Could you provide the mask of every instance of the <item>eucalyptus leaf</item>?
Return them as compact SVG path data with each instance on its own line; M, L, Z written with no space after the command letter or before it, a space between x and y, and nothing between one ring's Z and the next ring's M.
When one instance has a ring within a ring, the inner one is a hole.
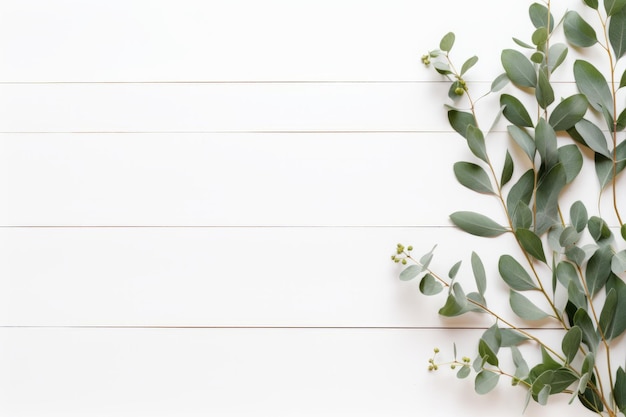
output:
M521 380L527 377L529 372L529 368L527 363L522 356L521 352L517 346L511 346L511 350L513 362L515 366L515 370L514 377Z
M517 50L509 49L502 50L501 61L507 75L514 84L520 87L535 87L537 82L537 76L533 64L527 57Z
M474 117L471 113L455 110L449 110L448 113L448 119L451 126L454 130L462 136L467 139L467 130L469 126L477 127L476 121Z
M411 280L415 278L419 275L419 274L423 272L423 267L420 265L411 265L407 267L400 273L399 279L405 281Z
M615 289L610 289L607 293L601 312L599 320L599 327L601 334L605 340L611 340L613 336L613 325L616 318L617 305L618 301L617 297L617 293Z
M599 70L596 69L594 65L587 61L578 59L574 62L573 67L574 77L579 90L586 98L589 104L596 110L601 112L603 107L608 109L613 107L613 99L611 91L606 80Z
M495 93L493 92L497 92L501 90L509 83L509 79L505 72L504 73L499 75L499 76L495 78L491 85L490 92Z
M553 110L548 121L555 131L564 131L569 129L581 120L583 119L589 105L586 97L582 94L577 94L567 98L559 103Z
M621 11L626 4L626 0L604 0L604 7L607 14L607 16L612 16L617 13Z
M437 61L439 62L433 62L433 66L438 73L442 75L449 75L453 74L449 65L445 63Z
M504 163L501 175L500 181L500 185L503 186L509 182L512 177L514 170L514 163L509 151L507 149L505 156Z
M535 131L535 143L542 160L542 164L545 169L550 169L556 165L558 161L557 138L555 130L542 117L537 124Z
M568 49L566 45L562 43L555 43L550 46L549 50L548 59L548 67L551 72L554 72L565 60L568 54Z
M626 70L625 70L622 75L620 80L619 87L620 88L626 86Z
M560 193L566 184L566 178L564 170L561 164L557 164L546 173L538 182L536 193L536 220L535 231L538 235L542 235L552 226L559 223L558 200Z
M597 10L599 5L598 2L598 0L584 0L584 2L587 6Z
M538 76L538 81L537 86L535 90L535 94L537 101L541 108L545 109L554 102L555 98L553 89L551 85L548 77L545 71L539 71Z
M510 255L502 255L499 260L498 264L498 268L500 275L507 285L514 290L519 291L537 290L538 288L528 273L515 258Z
M500 97L500 105L504 107L502 113L505 117L505 118L518 127L522 126L525 127L533 127L533 124L529 114L520 100L513 96L508 94L502 94Z
M521 229L529 229L532 225L533 218L533 214L529 206L521 201L519 201L517 205L511 214L511 220L514 230Z
M464 186L478 193L494 194L494 192L488 175L483 168L476 164L468 162L456 162L454 165L454 173L458 182Z
M594 240L597 242L601 242L611 238L612 234L610 229L607 223L601 218L596 216L592 216L589 220L587 225L589 232Z
M452 317L457 316L463 314L467 311L467 299L459 283L454 283L445 303L443 307L439 310L439 314L446 317Z
M583 335L583 341L592 352L596 352L600 341L600 337L595 328L591 319L585 309L579 308L574 315L573 320L575 325L579 327L582 331Z
M496 354L486 342L482 339L479 339L478 352L481 358L487 363L494 366L498 366L499 362Z
M470 234L483 237L496 237L507 231L507 229L484 215L478 213L466 211L459 211L450 215L451 220L457 227Z
M608 148L606 136L598 126L591 122L585 119L583 119L576 123L574 127L581 136L587 146L595 152L599 153L607 158L610 157L610 152Z
M471 259L472 270L473 272L477 288L479 293L484 296L486 289L487 282L486 277L485 269L483 264L479 256L474 252L472 252Z
M499 380L499 374L486 370L484 370L479 372L476 376L475 381L475 392L479 394L483 395L489 392L495 388Z
M526 297L518 292L511 290L509 299L510 305L514 313L519 317L525 320L533 321L542 320L550 316L542 310Z
M547 42L548 38L548 32L546 28L542 27L537 29L536 29L533 33L531 37L533 44L539 47L542 47Z
M534 140L526 130L515 125L508 125L507 130L510 135L521 149L524 151L531 161L534 161L536 150L536 148Z
M465 365L461 367L457 373L457 378L462 379L467 378L470 374L471 373L471 369L469 365Z
M542 28L549 29L550 32L554 29L554 18L546 6L538 3L533 3L529 8L529 17L535 28Z
M428 272L421 280L419 286L420 292L425 295L435 295L439 293L443 290L443 285L438 281Z
M592 26L583 19L578 12L571 10L565 14L563 26L564 33L568 41L575 46L582 47L590 47L597 43L597 38L596 33Z
M456 276L459 270L462 263L462 261L458 261L458 262L454 264L451 268L448 273L448 277L453 280Z
M583 157L577 145L571 144L569 145L564 145L558 149L558 158L564 169L567 184L571 183L579 174L583 166Z
M582 341L582 330L576 326L572 326L566 333L562 341L562 350L565 355L566 361L567 363L571 363L574 359L578 352Z
M523 174L511 188L508 194L506 204L510 215L517 208L517 204L521 202L528 206L532 197L534 188L535 174L533 170L529 169Z
M440 48L441 50L446 52L450 52L454 44L455 40L455 35L453 32L449 32L441 39L440 44Z
M564 248L569 247L579 241L580 237L581 237L581 233L577 231L573 226L568 226L564 228L560 236L559 241L560 245Z
M462 66L461 69L460 75L463 75L478 62L478 57L476 56L472 56L472 57L465 61Z
M620 365L616 373L615 380L615 386L613 391L614 395L615 402L619 410L624 414L626 411L626 373Z
M622 5L622 9L612 15L608 25L608 34L610 43L617 59L621 58L626 52L626 11Z
M516 44L524 48L529 49L535 49L534 46L527 43L519 39L514 37L513 40Z
M599 292L605 285L611 272L611 264L612 252L609 247L599 247L589 260L585 269L586 285L590 294L593 296Z
M572 225L575 229L579 233L583 231L587 224L588 218L588 214L586 208L582 202L579 200L572 204L570 211L570 218Z
M608 291L614 290L617 296L617 301L611 337L615 338L618 337L626 331L626 283L615 274L611 274L607 282L606 287Z
M523 334L516 330L504 328L500 329L501 337L501 347L515 347L519 345L525 341L529 340L529 338Z
M543 245L541 240L533 231L526 229L520 228L515 231L515 234L520 244L524 250L530 255L536 259L545 263L546 263L546 259L544 250Z
M468 125L466 132L467 136L466 137L469 149L471 150L474 155L485 162L489 162L487 154L485 142L483 133L479 128L472 125Z
M626 271L626 250L622 250L614 254L611 263L611 270L615 275L619 275Z

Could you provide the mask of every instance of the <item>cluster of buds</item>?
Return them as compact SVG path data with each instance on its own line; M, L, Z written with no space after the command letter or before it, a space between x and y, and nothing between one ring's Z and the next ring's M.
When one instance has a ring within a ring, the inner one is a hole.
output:
M395 254L391 256L391 260L396 263L400 263L404 265L408 264L407 263L407 259L410 255L410 253L413 249L413 247L411 246L406 247L398 242L396 249L396 254Z
M431 63L430 59L430 55L428 54L424 54L426 55L422 55L421 60L424 65L427 66Z
M454 90L454 93L459 96L463 95L468 89L466 81L461 77L461 76L457 75L456 76L457 81L453 84L456 86Z

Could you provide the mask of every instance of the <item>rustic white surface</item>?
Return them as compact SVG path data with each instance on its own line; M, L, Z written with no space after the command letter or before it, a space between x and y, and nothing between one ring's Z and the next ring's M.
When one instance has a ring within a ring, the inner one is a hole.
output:
M425 367L435 345L449 353L454 339L463 354L474 355L469 339L481 333L464 320L443 321L435 313L440 301L420 297L415 284L397 281L398 268L388 260L397 242L411 243L422 253L439 243L433 265L444 273L455 260L465 260L465 280L470 286L469 253L479 252L493 276L498 256L511 247L508 241L470 239L450 228L448 213L466 208L501 217L497 202L462 189L454 180L450 164L469 154L447 125L441 102L447 87L422 68L419 58L449 30L457 32L459 54L480 55L477 89L484 89L498 72L499 50L513 45L510 37L531 33L525 13L530 2L498 0L431 2L412 0L107 0L0 0L0 331L0 415L13 417L88 416L484 416L521 415L525 393L504 384L488 397L474 396L470 380L458 381L452 373L429 374ZM499 124L489 146L499 151L507 140ZM507 304L500 286L490 283L495 305ZM566 407L566 398L550 413L587 414ZM547 411L532 403L525 416L543 416Z

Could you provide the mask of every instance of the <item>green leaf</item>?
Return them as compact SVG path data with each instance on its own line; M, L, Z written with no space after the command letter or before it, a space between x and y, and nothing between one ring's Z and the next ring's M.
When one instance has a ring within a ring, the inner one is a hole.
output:
M542 52L538 51L531 53L530 59L533 63L538 64L543 64L545 59L545 54ZM542 48L544 46L538 46L538 48Z
M550 125L554 128L555 131L563 131L571 128L583 118L589 105L586 97L582 94L577 94L567 98L559 103L553 110L550 116L549 121Z
M453 74L449 65L442 62L434 62L433 65L434 68L439 74L444 75L449 75Z
M572 225L575 229L579 233L583 231L587 224L588 218L588 214L586 208L583 203L579 200L572 204L570 211L570 218Z
M419 286L420 292L425 295L434 295L440 293L443 289L443 285L438 281L428 272L421 280Z
M587 99L590 105L597 111L601 111L602 107L608 109L612 109L613 105L613 98L608 83L602 74L589 62L582 60L576 60L573 65L574 79L579 90Z
M617 297L617 302L612 331L612 337L614 338L618 337L626 331L626 283L616 275L612 274L607 281L606 288L608 291L615 290Z
M513 83L520 87L535 87L537 82L537 76L533 64L528 58L518 51L511 49L504 49L501 54L501 61L507 75Z
M481 370L476 376L475 381L475 392L481 395L483 395L489 392L495 388L498 382L500 374L485 370Z
M536 259L545 263L546 263L546 259L544 250L543 245L541 240L535 233L530 230L520 228L515 231L516 236L520 244L525 251Z
M514 377L520 380L527 378L529 372L529 368L520 351L516 346L512 345L511 350L513 362L515 366L515 370Z
M575 11L572 10L565 13L563 27L564 33L568 41L573 45L579 47L590 47L597 43L597 38L596 33L592 26L588 23Z
M621 234L623 239L626 240L626 224L623 224L620 229L621 230Z
M473 163L463 161L454 163L454 173L458 182L464 186L478 193L494 194L490 179L484 169L478 165Z
M626 52L626 11L622 5L622 9L618 12L612 15L608 25L608 34L610 43L617 59L621 58Z
M457 378L462 379L467 378L470 374L471 373L471 369L469 365L465 365L461 367L457 373Z
M508 150L507 150L505 155L505 159L500 180L501 186L505 185L509 182L512 177L514 170L514 163L512 158Z
M462 66L461 70L460 75L463 75L478 62L478 57L476 56L472 56L472 57L465 61Z
M495 78L491 85L490 92L497 92L499 91L507 85L509 81L508 76L504 73L499 75L499 76Z
M437 245L435 245L429 252L421 256L422 257L418 260L424 270L427 269L430 264L432 260L434 251Z
M533 33L531 37L533 44L539 47L543 47L547 41L548 39L548 32L546 28L537 28Z
M626 250L622 250L614 254L611 263L611 270L615 275L619 275L626 271Z
M474 117L471 113L454 110L449 110L448 113L448 119L451 126L455 131L465 138L467 138L467 131L469 126L477 127L476 121Z
M585 271L586 283L589 293L593 296L599 292L605 285L611 272L611 264L612 252L610 247L601 247L596 250L587 263L587 266Z
M541 236L544 233L552 226L559 223L558 200L560 193L566 184L566 179L564 170L561 164L557 164L552 168L539 180L536 192L536 218L535 233Z
M459 283L455 283L452 285L452 289L447 298L446 302L443 307L439 310L439 314L446 317L452 317L457 316L463 314L467 311L467 300L462 288Z
M411 265L406 268L400 273L400 280L404 281L408 281L413 279L423 272L423 267L420 265Z
M585 309L579 308L574 315L573 320L574 324L582 329L583 335L583 341L592 352L596 352L600 341L600 337L595 328L591 319Z
M619 88L626 86L626 70L625 70L620 80Z
M576 229L572 226L566 226L563 230L559 238L559 243L563 248L567 248L579 241L580 237L581 237L581 233L576 231Z
M613 391L615 402L619 410L624 414L626 411L626 373L620 365L616 373L615 382L615 386Z
M520 201L513 211L511 215L511 220L514 230L521 229L528 229L532 226L533 216L531 209L527 205Z
M580 346L582 342L582 330L576 326L572 326L567 332L564 337L562 341L562 350L565 355L566 359L566 363L571 363L574 359L579 350Z
M449 215L452 221L457 227L470 234L485 237L493 237L498 236L507 231L507 229L485 216L474 212L464 211L460 211Z
M496 354L484 340L480 338L478 348L478 352L481 358L486 362L494 366L498 366L499 361Z
M600 316L599 321L599 328L604 336L605 340L611 340L613 336L613 325L617 308L617 293L615 289L610 289L612 290L608 290Z
M450 32L449 32L441 39L440 44L440 48L441 50L446 52L450 52L453 46L455 41L455 37L454 33Z
M521 102L516 97L506 94L502 94L500 98L500 104L503 108L502 113L508 121L517 126L529 127L533 127L533 124L529 114Z
M523 48L534 50L535 48L534 46L527 43L517 38L514 37L512 38L515 43Z
M462 261L459 261L453 265L448 273L448 277L451 279L454 279L458 272L462 263Z
M551 169L558 161L557 138L554 130L542 117L537 124L535 131L535 143L538 151L542 159L542 163L546 169Z
M549 29L550 33L553 29L554 25L554 19L552 15L549 11L547 7L541 4L537 3L533 3L529 8L529 13L530 19L533 24L535 28L544 28Z
M529 204L533 194L534 186L535 173L533 169L530 169L525 172L511 188L507 197L507 209L511 215L516 208L519 202L521 202L527 205Z
M588 230L592 237L596 242L600 242L609 239L612 235L611 231L607 223L601 218L596 216L592 216L588 222Z
M537 287L528 273L515 258L509 255L503 255L499 258L498 267L499 273L507 285L514 290L519 291L537 290Z
M486 289L487 282L486 281L486 275L485 271L484 266L479 256L474 252L472 252L471 259L471 263L474 276L477 287L478 292L483 296L484 296Z
M582 285L580 284L578 274L574 265L566 261L562 261L557 264L556 268L556 272L557 280L567 289L571 281L573 283L582 291Z
M612 158L605 157L596 153L594 157L595 167L596 173L602 188L604 188L611 183L614 177L614 169ZM626 141L622 141L616 148L617 154L616 158L618 162L615 167L615 171L619 174L626 166Z
M559 160L564 169L567 184L571 183L577 176L580 172L582 168L583 164L583 158L578 146L574 144L569 144L571 145L566 145L559 148L558 151Z
M488 159L484 137L484 136L481 130L475 126L469 125L466 131L466 137L469 149L471 150L474 155L485 162L488 162Z
M509 299L510 305L514 313L521 318L525 320L535 321L544 319L550 316L539 308L532 302L526 297L519 293L515 291L511 290Z
M568 49L566 45L562 43L556 43L551 45L549 49L548 62L548 67L551 72L554 72L558 66L562 64L567 56L568 52Z
M598 8L598 0L584 0L584 2L587 6L597 10Z
M626 128L626 109L624 109L618 116L616 123L616 131L620 131Z
M608 148L605 134L597 125L585 119L582 119L574 126L576 130L580 135L584 141L586 146L587 146L594 151L608 158L610 157L610 152Z
M501 347L514 347L529 339L528 337L515 330L505 328L500 330L501 336Z
M554 92L545 71L541 70L538 74L538 80L537 87L535 91L535 94L537 101L541 108L546 109L549 105L553 103L555 99Z
M617 13L621 11L626 4L626 0L604 0L604 5L607 16L612 16Z
M534 161L536 150L534 139L530 136L526 130L515 125L507 125L507 130L510 135L521 149L524 151L531 161Z

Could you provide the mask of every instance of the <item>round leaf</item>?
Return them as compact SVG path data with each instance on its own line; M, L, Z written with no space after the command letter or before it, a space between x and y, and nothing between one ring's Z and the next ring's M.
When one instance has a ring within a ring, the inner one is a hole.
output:
M564 25L563 27L565 35L568 41L575 46L582 47L589 47L597 43L597 38L596 33L592 26L583 19L577 12L572 10L566 13L564 19Z
M589 103L583 94L577 94L567 98L559 103L554 109L551 114L549 120L550 125L554 128L555 131L563 131L571 128L583 118L587 110Z
M455 36L453 32L449 32L441 39L440 44L440 49L444 51L449 52L452 48L454 44L455 40Z
M521 87L535 87L537 82L537 77L534 66L530 60L520 52L512 49L504 49L501 54L501 61L507 75L513 83Z
M496 373L485 370L483 370L476 375L475 382L475 392L482 395L487 393L494 389L498 382L500 375Z

